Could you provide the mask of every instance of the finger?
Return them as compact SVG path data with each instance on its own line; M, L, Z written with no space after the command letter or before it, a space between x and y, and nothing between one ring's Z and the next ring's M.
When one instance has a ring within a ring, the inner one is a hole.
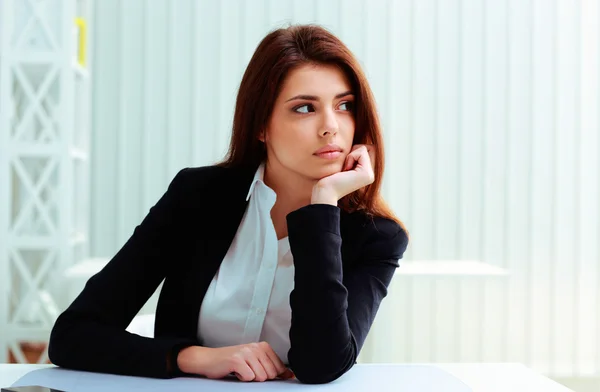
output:
M263 366L260 361L256 355L257 354L253 354L246 358L246 361L254 373L255 376L254 381L262 382L266 380L267 380L267 374Z
M279 375L279 378L284 380L293 379L295 378L295 376L292 370L288 368L286 368L286 369L283 373Z
M351 151L354 151L359 149L364 148L368 150L369 150L374 146L371 144L357 144L352 146Z
M265 354L270 360L275 368L277 373L277 375L279 375L285 372L286 368L285 366L279 357L268 343L264 342L260 344Z
M366 146L362 146L365 148L358 149L354 152L357 154L357 161L358 165L360 165L364 167L371 167L372 165L371 157L368 150Z
M269 380L274 379L278 376L279 373L275 365L272 360L267 354L267 353L263 351L263 352L259 353L258 356L257 356L266 373Z
M350 170L354 169L357 164L360 163L359 160L362 154L363 149L359 148L356 149L348 154L347 158L346 170Z
M359 149L355 152L360 153L358 158L356 167L356 171L364 173L366 182L365 185L371 184L375 180L375 176L373 166L371 161L370 156L366 148L364 149Z
M371 145L357 144L352 147L350 152L346 158L343 171L346 171L354 168L355 165L358 161L358 159L361 155L363 151L369 152Z
M351 151L355 151L364 147L368 153L370 158L372 162L374 162L375 154L376 153L375 150L374 145L370 144L357 144L359 145L354 145L351 150Z
M241 381L250 382L248 381L253 381L255 378L255 374L251 367L247 364L245 360L240 360L235 366L233 370L233 372L237 378Z
M374 168L375 165L375 161L376 155L375 147L372 145L368 145L367 148L368 153L371 163L371 164Z
M350 160L352 160L352 169L356 169L359 165L364 165L365 163L365 156L369 156L364 146L360 146L362 147L355 150L349 154Z
M355 157L351 153L346 156L343 169L342 171L347 171L352 169L353 168L356 161Z

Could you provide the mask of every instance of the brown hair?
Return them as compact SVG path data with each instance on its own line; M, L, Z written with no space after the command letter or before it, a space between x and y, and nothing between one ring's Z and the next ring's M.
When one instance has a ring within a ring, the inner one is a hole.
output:
M227 167L257 166L266 159L266 148L259 138L260 132L267 128L276 100L288 73L296 67L307 64L336 65L345 73L351 84L355 98L355 132L353 144L373 144L376 154L374 168L375 178L372 184L341 199L339 205L346 211L364 210L367 214L391 219L401 224L381 197L380 189L384 168L384 150L380 124L373 95L365 75L353 54L337 37L322 27L315 25L297 25L272 31L262 40L254 53L242 78L236 102L231 142L226 159L219 165Z

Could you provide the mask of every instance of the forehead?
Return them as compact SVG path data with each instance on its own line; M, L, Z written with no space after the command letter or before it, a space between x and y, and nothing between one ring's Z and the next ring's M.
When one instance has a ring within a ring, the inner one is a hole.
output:
M289 72L283 84L281 92L282 98L299 94L306 94L324 97L334 96L340 93L351 90L351 86L344 72L338 67L334 65L317 65L307 64L296 68Z

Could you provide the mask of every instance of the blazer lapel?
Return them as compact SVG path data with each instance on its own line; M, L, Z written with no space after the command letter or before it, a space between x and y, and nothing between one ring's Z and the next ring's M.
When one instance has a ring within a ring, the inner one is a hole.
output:
M200 224L205 225L204 236L200 250L189 277L186 281L186 286L183 291L188 295L189 313L182 324L186 327L185 335L191 338L197 338L198 319L201 303L208 288L228 250L236 234L247 207L246 195L257 168L252 169L223 169L223 173L217 182L216 187L202 209L205 213Z

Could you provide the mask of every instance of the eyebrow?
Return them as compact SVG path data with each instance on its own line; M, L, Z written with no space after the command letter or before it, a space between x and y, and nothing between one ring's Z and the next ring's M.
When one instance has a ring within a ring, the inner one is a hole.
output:
M316 96L310 95L306 95L300 94L302 95L297 95L285 101L287 102L300 99L313 101L317 101L320 99ZM338 99L349 95L353 95L352 91L347 91L336 95L335 98Z

